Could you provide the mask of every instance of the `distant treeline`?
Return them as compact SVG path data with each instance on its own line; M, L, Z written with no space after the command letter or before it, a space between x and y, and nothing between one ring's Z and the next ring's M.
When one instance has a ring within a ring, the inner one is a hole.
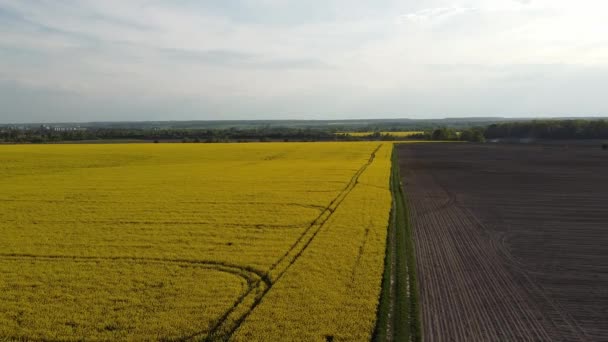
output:
M393 140L393 136L381 136L372 138L357 137L336 134L328 130L289 128L264 128L242 129L235 128L225 129L136 129L100 128L73 130L57 130L42 127L34 129L12 128L0 128L0 142L11 143L48 143L105 140L135 140L159 142L209 143L226 142L303 141L336 141L379 140Z
M513 121L513 119L494 117L471 117L467 118L421 119L367 119L345 120L216 120L194 121L156 121L122 122L55 123L49 124L42 123L18 124L0 124L0 128L15 127L31 129L37 129L43 126L55 128L63 128L106 129L145 130L216 130L239 129L245 130L277 128L302 129L310 129L337 132L345 132L350 131L354 132L397 131L421 131L440 127L465 128L476 126L485 126L493 123Z
M480 142L487 140L497 140L544 139L549 140L572 139L608 139L608 120L532 120L534 121L497 123L482 127L477 127L465 129L446 128L436 129L413 137L421 139L432 140L456 140Z
M513 122L493 124L484 129L484 134L487 139L507 139L512 138L525 139L529 138L534 139L608 139L608 120L537 120L526 122Z
M485 142L484 132L484 128L469 128L465 129L443 128L437 128L439 129L432 130L417 134L412 135L407 138L414 139L423 140L446 141L457 141L480 142Z
M383 141L403 140L404 138L386 133L375 132L364 136L345 133L336 133L332 130L289 128L264 128L242 129L238 128L222 129L141 129L101 128L70 130L57 130L44 127L34 128L0 128L0 142L11 143L50 143L92 141L140 141L163 142L206 143L233 142L298 141L306 142L315 141ZM470 129L458 130L451 128L440 128L412 135L406 138L412 140L452 140L483 141L482 129Z
M270 141L317 141L402 140L405 138L378 132L363 136L356 136L346 133L336 133L335 129L294 128L286 127L227 128L223 129L177 129L91 128L54 128L46 126L34 127L8 127L0 128L0 142L11 143L44 143L115 140L120 141L129 140L161 142L169 141L176 142L195 142L200 143ZM430 140L483 142L488 139L608 139L608 120L536 120L521 122L505 122L476 127L448 127L431 129L406 137L412 140Z

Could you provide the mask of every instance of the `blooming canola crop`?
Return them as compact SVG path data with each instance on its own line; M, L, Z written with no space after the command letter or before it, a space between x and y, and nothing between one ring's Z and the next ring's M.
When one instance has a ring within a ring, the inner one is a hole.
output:
M344 143L161 144L47 145L0 145L0 339L93 340L156 340L160 339L229 340L323 340L329 336L342 340L369 339L373 331L384 263L386 232L391 204L389 185L392 144L373 142Z

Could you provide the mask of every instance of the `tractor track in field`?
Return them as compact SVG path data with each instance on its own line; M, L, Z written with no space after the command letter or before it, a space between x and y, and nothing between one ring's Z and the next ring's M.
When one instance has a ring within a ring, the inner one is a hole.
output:
M451 207L440 204L436 206L427 204L428 209L422 210L425 206L414 202L409 202L413 215L418 252L421 299L424 333L425 338L431 341L442 340L447 331L455 332L457 336L472 340L519 340L528 336L532 340L550 340L548 333L542 326L534 324L533 314L534 308L521 307L519 303L526 305L529 301L525 293L518 291L517 281L501 269L491 248L491 242L482 234L478 234L483 228L476 225L467 213L455 206ZM425 192L441 192L442 188L434 184L432 179L423 182ZM440 282L435 278L424 278L430 269L435 269L437 273L442 273L446 279ZM446 311L442 320L435 319L432 315L443 310L446 303L453 303L454 307ZM419 199L425 195L418 193L412 185L407 191L412 198ZM490 306L499 307L500 310L490 312L486 308ZM468 253L461 250L458 246L469 246ZM512 322L510 327L503 326L501 322ZM442 247L433 247L435 243ZM511 306L511 301L517 304Z
M396 218L396 201L392 186L391 185L392 204L388 234L387 235L387 248L389 257L389 263L390 271L388 275L388 285L387 290L388 306L386 314L386 325L380 328L385 330L386 342L392 342L394 339L394 326L397 322L395 317L397 276L397 236L396 231L397 227ZM391 182L394 182L393 176L391 174Z
M4 253L0 255L0 260L21 260L50 261L94 262L99 261L126 261L140 263L173 264L207 268L234 274L246 280L249 285L253 284L259 281L269 284L264 272L251 267L216 261L170 258L141 257L121 256L83 256L61 255L44 255L16 253Z
M310 206L293 203L291 205L305 206L321 211L317 217L310 223L289 248L268 270L262 271L251 267L215 261L172 258L138 257L126 256L84 256L62 255L45 255L18 253L8 253L0 254L0 259L9 260L29 260L87 262L104 261L127 261L131 262L164 264L168 263L198 267L202 267L218 271L230 273L245 280L247 284L245 291L240 294L232 306L221 315L213 326L172 340L185 341L201 339L205 341L227 341L236 331L270 290L275 283L279 281L288 270L301 256L307 249L317 235L331 218L336 210L359 183L359 178L373 162L378 151L382 147L381 143L374 149L369 158L354 174L346 185L326 207L318 206Z
M407 193L414 236L422 316L423 335L427 341L604 341L608 340L607 292L608 284L605 225L608 220L605 204L608 200L608 184L602 179L608 169L608 160L599 148L576 146L566 149L556 146L448 144L442 145L400 145L399 151L404 187Z
M190 259L168 258L141 257L119 256L82 256L60 255L41 255L33 254L5 253L0 255L0 260L21 260L54 261L88 262L105 261L126 261L140 263L146 263L186 265L190 267L199 267L232 274L245 280L247 284L247 289L237 297L233 306L237 305L240 302L252 291L260 287L264 288L270 286L270 282L267 277L265 272L246 266L242 266L234 264L215 261L194 260ZM191 334L173 339L171 340L184 341L192 339L204 333L208 330L204 330Z
M80 261L84 262L89 261L116 261L120 260L136 262L155 263L172 263L179 264L198 265L211 268L212 267L219 267L233 270L237 270L246 274L252 274L263 280L266 272L247 266L242 266L234 264L216 261L173 258L142 257L122 256L84 256L62 255L27 254L27 253L0 253L0 259L24 259L47 260L59 260Z
M229 223L224 223L218 224L217 222L209 221L166 221L161 220L157 221L129 220L33 220L32 224L46 224L50 223L55 224L91 224L140 225L193 225L215 226L220 225L226 227L248 228L259 229L265 228L272 229L288 229L301 228L307 224L307 222L302 222L294 224L251 224ZM13 223L21 223L24 221L14 220L6 220L2 222Z
M358 183L359 178L363 173L373 162L378 151L383 146L380 144L374 149L366 163L357 170L345 187L310 224L292 245L269 269L265 274L264 279L268 279L268 284L261 290L257 287L252 287L239 302L219 319L209 332L204 341L227 341L259 304L275 283L278 282L287 271L300 257L332 216L336 210L355 187ZM253 300L253 304L240 315L233 320L229 320L230 315L238 309L241 304L245 302L246 297L250 295L254 291L258 291Z

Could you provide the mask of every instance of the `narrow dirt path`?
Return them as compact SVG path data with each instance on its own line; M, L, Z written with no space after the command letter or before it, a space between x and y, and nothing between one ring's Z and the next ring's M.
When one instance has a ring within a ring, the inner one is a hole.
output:
M396 277L397 261L396 257L397 249L396 224L396 219L394 213L391 216L391 223L389 227L388 250L389 248L390 262L389 284L388 293L388 306L386 330L386 341L391 342L394 340L394 325L399 322L395 322L396 291ZM393 203L395 203L394 194L393 195Z
M407 209L400 179L399 167L396 155L393 155L393 164L390 182L392 197L391 217L388 229L384 280L378 315L377 324L374 341L400 341L408 342L421 340L418 310L417 294L412 237L409 228Z

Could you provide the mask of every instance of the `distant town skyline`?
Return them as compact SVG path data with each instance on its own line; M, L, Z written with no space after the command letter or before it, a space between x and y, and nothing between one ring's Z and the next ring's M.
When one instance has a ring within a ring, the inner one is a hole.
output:
M224 1L112 0L20 1L0 0L0 123L187 120L324 120L389 118L512 117L608 116L605 91L608 87L608 27L605 23L608 3L595 0L481 0L459 1L425 0L410 2L391 0L369 1L331 0L327 1L229 0Z

